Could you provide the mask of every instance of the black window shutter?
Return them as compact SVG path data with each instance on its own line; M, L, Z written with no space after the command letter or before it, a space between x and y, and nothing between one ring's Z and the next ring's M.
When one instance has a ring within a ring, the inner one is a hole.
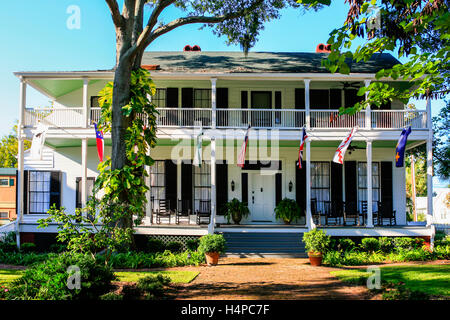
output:
M178 88L167 88L166 93L167 95L166 100L166 104L167 108L178 108L178 96L179 92Z
M302 214L306 213L306 162L302 160L302 169L298 169L298 161L296 161L296 201L300 208Z
M248 91L241 91L241 109L247 109L248 107ZM242 114L241 119L242 124L247 124L248 122L247 112L243 111Z
M356 165L356 161L346 161L344 162L345 168L345 201L348 202L357 202L357 184Z
M229 107L228 94L228 88L217 88L216 95L216 107L220 109L226 109ZM224 112L221 112L220 115L217 120L219 126L227 126L228 124L228 113Z
M225 163L216 163L216 191L217 197L216 195L217 207L217 215L223 215L224 213L225 205L228 200L228 165Z
M321 89L311 89L310 92L310 108L313 109L329 109L329 90Z
M27 214L29 212L28 203L28 186L29 174L29 170L24 170L23 172L24 176L23 201L23 210L24 214Z
M184 200L188 200L189 202L189 207L191 210L192 213L193 211L193 203L192 199L193 191L193 183L192 179L193 175L192 168L192 164L188 163L182 163L181 172L181 199Z
M50 188L50 206L51 208L54 204L58 209L61 205L61 172L59 171L52 171L51 173Z
M330 89L330 109L339 109L342 105L342 93L341 89Z
M342 165L334 162L331 162L331 200L333 204L337 204L342 203L342 177L343 179L342 172Z
M182 108L193 108L193 88L182 88ZM176 105L178 105L178 101L177 99ZM177 96L178 94L178 89L177 91ZM177 98L178 100L178 97Z
M353 107L355 103L359 102L364 100L366 98L363 96L358 96L357 94L358 90L354 89L346 89L345 91L344 89L345 107L346 108Z
M281 109L282 107L282 96L281 91L276 91L275 94L275 109Z
M384 206L385 205L387 210L392 211L393 209L393 187L392 182L393 184L392 177L392 162L381 162L381 175L380 179L381 185L380 183L381 191L381 202Z
M305 89L303 88L296 88L295 91L295 109L305 109Z
M242 187L241 192L242 202L249 204L248 203L248 174L246 173L241 173L241 179Z
M281 203L282 197L282 174L280 173L276 173L275 176L275 204L278 205L280 201Z
M171 160L165 160L165 181L166 195L166 199L170 202L169 206L170 210L175 210L177 205L176 200L177 202L177 167L175 163Z

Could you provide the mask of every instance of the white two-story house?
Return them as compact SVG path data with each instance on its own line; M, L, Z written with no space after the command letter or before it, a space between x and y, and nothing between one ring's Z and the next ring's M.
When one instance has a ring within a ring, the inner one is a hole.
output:
M367 63L352 63L350 75L332 74L320 65L326 53L252 52L246 57L240 52L181 52L145 52L142 67L149 69L157 88L156 95L151 98L158 108L157 146L150 151L155 163L150 169L148 203L144 223L136 229L136 234L170 237L195 237L210 233L224 233L229 241L229 250L236 253L297 252L303 250L300 241L302 233L314 227L324 228L329 235L354 237L373 236L416 236L432 238L435 232L431 224L432 207L431 158L432 149L431 108L429 102L426 110L411 110L398 100L378 108L370 107L354 115L339 115L338 108L352 106L366 97L357 95L357 90L373 81L386 81L403 88L409 83L387 79L375 80L375 72L399 62L389 54L377 54ZM56 225L38 230L37 222L54 202L70 212L83 205L91 194L99 160L97 155L94 122L99 119L98 93L114 75L114 70L64 72L18 72L14 74L20 79L18 198L18 212L17 227L23 241L31 241L44 234L55 234ZM424 226L406 226L405 168L395 168L394 152L402 129L412 126L407 149L426 143L428 152L428 224ZM23 150L23 139L31 139L39 121L48 126L42 160L36 160ZM251 214L238 225L228 224L223 215L223 205L234 198L247 202ZM303 217L288 225L275 218L274 208L284 198L295 199L300 206ZM53 107L45 109L28 108L26 94L29 85L53 101ZM332 162L337 147L354 126L358 128L342 165ZM203 130L202 166L192 165L199 131ZM250 126L245 167L236 166L246 130ZM298 166L299 145L303 127L307 133L302 168ZM110 156L111 136L105 135L105 153Z

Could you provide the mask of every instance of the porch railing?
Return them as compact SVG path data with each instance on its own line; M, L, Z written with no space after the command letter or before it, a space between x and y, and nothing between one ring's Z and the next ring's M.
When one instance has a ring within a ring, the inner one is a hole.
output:
M333 128L350 128L357 126L365 129L369 124L372 129L399 129L410 125L414 129L427 129L427 112L422 110L371 110L369 119L366 111L359 112L353 115L339 115L339 110L310 110L309 117L310 128L324 129ZM216 109L215 123L217 128L244 128L250 125L254 128L267 128L290 129L303 127L307 121L307 115L305 110L291 109L243 109L229 108L227 109ZM41 108L39 109L26 109L24 115L24 127L34 127L40 121L51 127L84 128L84 112L82 108ZM158 127L174 127L189 128L201 126L205 128L213 127L213 110L205 108L158 108L157 123ZM100 119L100 108L91 108L88 117L88 124Z

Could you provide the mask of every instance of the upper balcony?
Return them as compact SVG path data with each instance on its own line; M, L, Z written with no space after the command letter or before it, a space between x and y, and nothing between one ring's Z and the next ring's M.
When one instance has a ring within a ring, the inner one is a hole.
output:
M289 130L296 129L306 126L313 130L330 129L347 129L357 126L361 129L372 130L387 130L400 129L410 125L414 129L427 129L427 112L423 110L365 110L352 115L339 115L339 110L316 110L312 109L308 111L295 109L239 109L235 108L221 109L193 108L158 108L157 125L161 128L167 127L174 128L199 128L197 127L222 129L233 128L245 128L249 125L256 129L272 129ZM91 123L100 120L100 108L90 108L86 119L83 108L41 108L39 109L25 109L24 116L24 128L34 128L40 121L51 128L58 129L63 128L67 129L72 128L76 129L89 128Z

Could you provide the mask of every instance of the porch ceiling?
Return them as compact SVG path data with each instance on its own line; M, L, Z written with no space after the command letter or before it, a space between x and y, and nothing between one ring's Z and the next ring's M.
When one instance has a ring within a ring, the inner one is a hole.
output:
M27 81L31 86L40 91L48 96L56 99L69 93L82 88L83 86L83 79L31 79ZM101 80L90 80L89 83L91 85Z

